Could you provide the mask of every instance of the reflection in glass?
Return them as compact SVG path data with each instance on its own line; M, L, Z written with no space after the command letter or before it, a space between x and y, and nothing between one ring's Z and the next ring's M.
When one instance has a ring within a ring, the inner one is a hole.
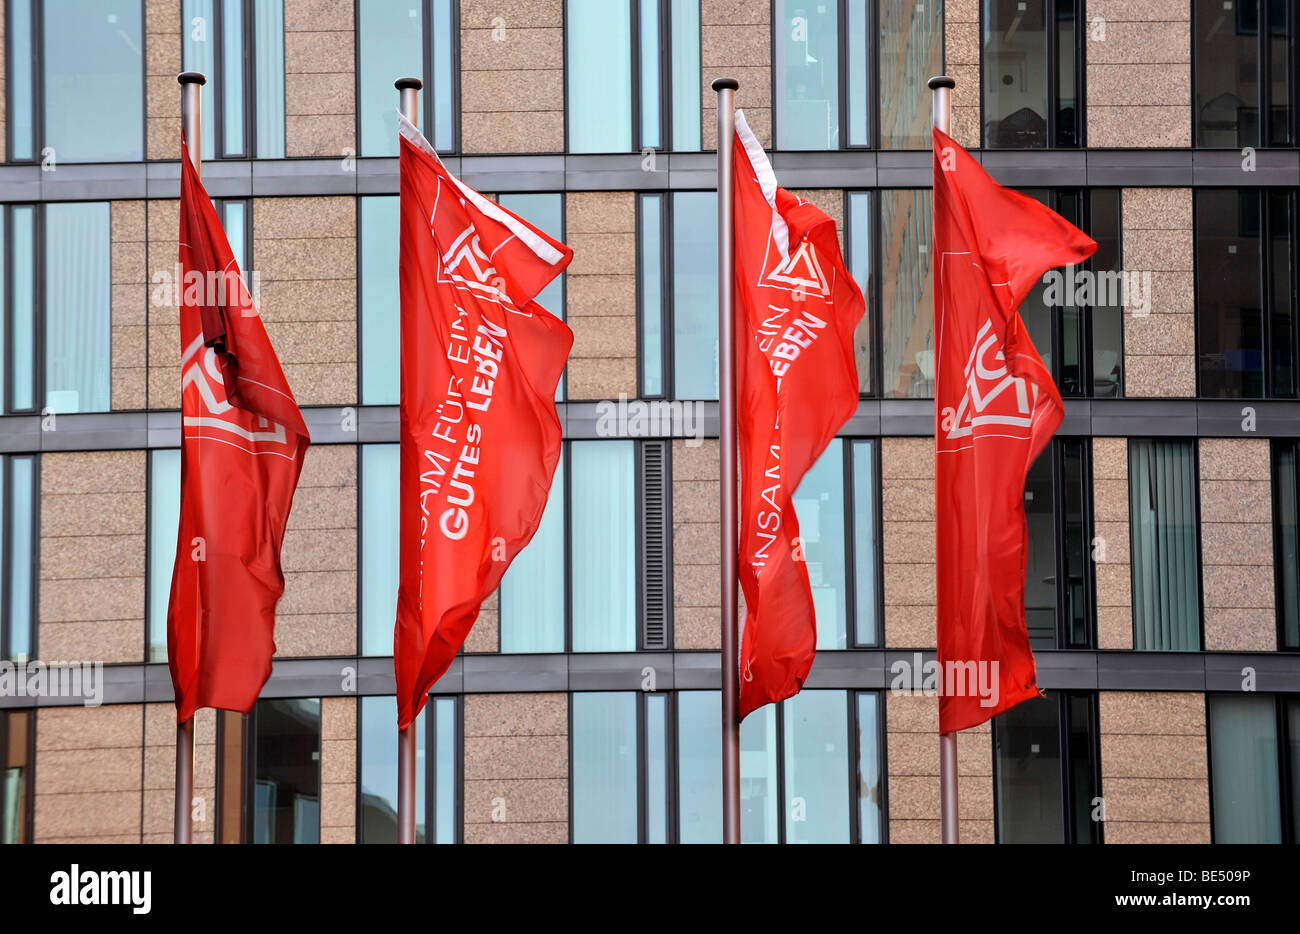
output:
M365 156L396 156L399 150L396 111L396 94L393 82L399 76L424 76L423 31L423 0L371 0L357 5L357 16L360 113L360 155ZM392 234L396 237L396 224Z
M1046 14L1047 0L984 0L983 39L984 140L986 147L1012 149L1046 148L1048 144L1049 81L1048 76Z
M1300 441L1277 441L1276 448L1274 496L1277 505L1276 550L1278 565L1278 609L1281 621L1281 649L1300 649L1300 466L1297 462L1300 451Z
M848 196L848 226L845 236L846 256L851 275L863 294L867 309L854 332L854 352L860 394L870 394L873 390L874 362L872 356L872 339L875 317L875 298L872 278L873 264L872 249L873 245L872 192L850 192Z
M185 70L200 72L210 78L200 89L202 115L215 115L216 65L216 25L214 0L184 0L182 7L182 62ZM215 149L218 133L214 126L201 134L202 157L206 160L215 158ZM242 51L242 36L235 48L237 53Z
M776 0L774 7L774 63L776 86L775 114L778 150L822 150L839 148L839 27L837 3L808 4L800 0Z
M1057 592L1056 541L1053 486L1053 449L1050 444L1031 465L1026 478L1023 498L1028 532L1025 585L1025 604L1026 622L1031 645L1035 649L1057 649Z
M878 0L880 59L880 149L929 149L931 145L931 107L926 95L914 93L916 88L923 88L929 77L943 73L944 21L944 0Z
M1259 45L1259 0L1237 0L1227 5L1221 0L1194 0L1195 37L1193 50L1197 145L1204 147L1233 148L1259 145Z
M882 332L882 395L887 398L932 398L935 372L934 310L931 252L932 232L932 197L928 190L900 190L880 190L882 275L881 304Z
M884 823L884 796L885 778L882 767L880 697L876 692L859 692L857 696L857 719L856 730L858 750L857 773L857 795L860 842L866 844L881 843Z
M1002 843L1064 843L1064 836L1059 695L1052 692L1047 696L1022 703L997 717L994 722L994 738L997 800L998 840Z
M1095 294L1093 304L1087 313L1091 331L1092 353L1092 394L1097 397L1120 397L1123 393L1123 295L1119 289L1107 289L1105 297ZM1118 188L1089 189L1090 234L1098 244L1098 249L1089 262L1092 271L1118 273L1122 271L1121 242L1121 192Z
M360 698L359 772L360 800L359 843L397 843L398 774L398 739L396 698L391 696L373 696ZM438 699L432 697L414 724L417 748L416 761L416 801L415 830L417 844L426 842L426 783L423 779L428 765L426 742L428 713Z
M767 705L749 714L741 724L740 736L741 776L741 843L779 843L779 814L778 776L777 705Z
M251 768L253 791L253 842L260 844L319 844L320 832L320 801L321 701L316 698L302 699L262 699L255 706L255 737Z

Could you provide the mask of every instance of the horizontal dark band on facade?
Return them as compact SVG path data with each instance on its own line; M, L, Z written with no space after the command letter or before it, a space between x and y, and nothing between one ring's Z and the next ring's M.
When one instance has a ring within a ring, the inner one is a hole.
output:
M436 694L645 690L653 671L653 690L718 690L720 686L720 653L693 651L555 655L468 655L458 657L432 691ZM1296 654L1175 652L1076 651L1036 651L1040 687L1047 690L1242 692L1248 670L1253 672L1253 690L1270 693L1300 692L1300 667ZM393 663L391 657L341 657L331 658L275 659L273 674L260 695L264 698L374 696L395 694ZM820 651L805 687L812 689L891 689L904 671L919 678L936 653L893 650ZM173 701L173 689L166 664L112 664L104 667L103 703L108 704L161 703ZM80 705L79 699L0 696L0 709ZM900 684L923 687L906 676Z
M1066 399L1066 416L1057 436L1263 438L1300 436L1300 400L1274 400L1126 399ZM180 411L66 414L54 416L54 430L42 430L46 420L36 414L0 417L0 454L179 447L180 439ZM616 402L577 402L556 404L565 439L719 437L717 402L680 403L650 400L640 409L629 399L626 406ZM315 406L302 409L315 444L397 443L399 430L397 406ZM933 404L932 400L860 399L857 411L839 434L846 437L924 437L933 435ZM629 430L609 434L609 420L622 412Z
M1262 148L1256 152L1254 169L1246 172L1240 150L1061 150L978 150L973 153L1000 183L1020 187L1247 187L1300 185L1300 151ZM716 156L712 153L656 153L648 168L648 154L567 155L563 154L450 156L443 159L450 171L484 192L667 190L704 190L716 186ZM398 160L394 158L345 158L341 152L337 158L254 160L211 160L204 163L204 183L212 197L233 198L274 196L398 194ZM0 165L0 202L152 199L179 198L179 161L127 163L61 164L47 172L38 164ZM930 151L847 150L771 153L780 184L790 189L927 188L932 180Z

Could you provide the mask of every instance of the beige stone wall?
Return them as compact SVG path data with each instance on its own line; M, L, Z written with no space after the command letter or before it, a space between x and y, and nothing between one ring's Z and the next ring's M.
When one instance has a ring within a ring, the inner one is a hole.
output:
M1266 439L1203 439L1199 441L1202 573L1205 645L1207 651L1273 651L1277 649L1273 556L1270 442Z
M144 201L116 201L111 203L111 407L116 410L139 410L147 407L147 318L148 284L146 211Z
M70 707L39 709L36 719L35 810L33 838L36 843L78 842L115 843L137 843L141 841L141 786L144 727L144 712L138 704L92 708Z
M149 279L147 346L147 406L151 409L178 409L180 405L180 354L179 309L175 302L160 303L155 301L159 294L170 292L170 298L176 298L174 289L159 290L154 283L156 276L166 276L165 282L175 283L179 249L179 200L151 200L146 202L147 238L147 256Z
M634 192L582 192L566 194L566 241L575 254L566 276L567 319L575 337L567 368L567 397L572 400L614 399L621 393L636 397L637 338L636 327L636 217Z
M354 654L357 649L357 448L352 445L316 445L309 448L294 499L282 552L282 564L285 576L285 592L277 608L276 643L278 656L332 656Z
M566 694L464 695L464 839L466 843L563 843L568 841L568 699Z
M981 52L980 0L946 0L944 9L945 71L957 82L952 96L951 137L965 148L976 148L982 145L980 101L981 91L980 56Z
M141 842L166 844L174 841L176 709L170 702L143 705L144 718L143 822ZM216 825L216 712L205 707L195 713L194 800L191 812L194 843L212 843Z
M883 575L885 614L884 644L892 648L927 648L936 646L936 614L934 446L931 438L881 438Z
M1133 649L1133 621L1131 601L1130 541L1127 438L1094 438L1092 444L1093 471L1094 538L1101 540L1094 543L1097 629L1097 646L1101 649Z
M357 714L358 702L354 697L322 698L321 705L321 815L320 842L326 844L351 844L356 842L357 752Z
M1128 273L1151 273L1151 313L1139 314L1128 308L1124 314L1124 372L1125 394L1134 397L1191 397L1195 395L1194 248L1192 218L1192 191L1185 188L1157 189L1126 189L1122 193L1123 269Z
M463 652L468 653L494 653L500 651L500 628L499 591L494 591L482 604L479 615L463 645Z
M1201 693L1103 692L1099 695L1103 793L1106 819L1104 830L1106 843L1210 843L1209 797L1206 734L1205 699Z
M285 101L285 153L287 157L320 156L343 157L345 148L355 151L356 133L354 3L350 0L284 0Z
M699 447L689 447L683 439L672 441L673 570L673 648L678 649L720 649L720 530L718 518L719 486L719 441L707 438Z
M1087 141L1091 148L1173 148L1191 145L1191 57L1190 4L1183 0L1092 0L1087 4L1086 89Z
M731 77L737 79L736 106L744 111L747 122L765 148L772 149L772 122L771 25L772 4L767 0L700 0L701 44L702 143L705 150L716 150L717 128L717 95L710 85L718 77Z
M887 732L889 843L940 843L940 818L938 706L936 697L891 693L885 699ZM991 727L986 723L961 733L958 739L959 834L962 843L993 843L995 839Z
M142 662L144 658L146 451L103 451L43 454L40 459L40 565L38 653L44 661Z
M147 0L145 17L146 121L146 158L150 160L177 160L180 152L180 105L181 89L176 79L182 68L182 13L180 0Z
M460 0L461 149L466 153L510 153L563 152L565 143L564 84L564 16L562 0Z
M290 386L300 405L348 404L357 401L357 252L356 198L343 197L254 198L252 267L257 271L262 289L259 309Z

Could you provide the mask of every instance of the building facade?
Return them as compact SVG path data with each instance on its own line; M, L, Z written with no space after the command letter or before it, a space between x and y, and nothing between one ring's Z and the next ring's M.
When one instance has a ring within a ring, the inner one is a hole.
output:
M313 436L286 536L275 671L252 715L199 713L194 836L202 842L375 842L395 839L396 732L391 653L397 558L397 76L423 76L421 123L454 174L573 246L573 265L539 300L571 325L576 339L558 399L565 449L540 532L511 568L421 718L419 836L429 842L701 842L721 840L717 388L714 77L738 78L737 102L769 151L780 182L831 214L869 308L857 336L861 403L796 497L818 612L818 659L802 695L751 715L742 728L743 835L750 842L938 842L937 705L923 678L935 646L932 284L928 76L955 77L953 133L1002 182L1041 198L1099 241L1091 262L1048 279L1021 312L1066 401L1066 421L1025 485L1030 543L1025 608L1045 695L959 737L962 838L967 842L1294 842L1300 835L1300 394L1297 280L1297 2L1289 0L4 0L0 188L4 324L0 339L0 660L102 663L102 705L0 690L0 842L169 842L175 740L164 622L178 523L180 372L176 299L180 70L204 71L204 175Z

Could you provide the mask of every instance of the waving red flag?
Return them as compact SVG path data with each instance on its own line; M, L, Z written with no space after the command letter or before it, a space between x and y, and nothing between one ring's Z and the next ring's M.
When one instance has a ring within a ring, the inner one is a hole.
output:
M816 641L814 603L792 498L801 480L856 409L859 396L852 335L866 308L860 290L847 272L839 247L834 221L817 207L778 187L768 158L739 110L733 158L737 309L743 316L737 327L738 411L741 501L739 574L747 605L740 660L740 716L798 693L814 661Z
M279 556L292 501L310 439L305 423L243 279L215 210L182 143L180 224L182 391L181 502L177 549L168 614L168 649L179 722L188 719L200 706L249 712L272 669L275 606L285 590Z
M965 150L940 130L934 129L934 183L937 364L936 385L936 542L938 658L943 676L940 703L940 733L973 727L1039 693L1026 626L1024 601L1027 537L1023 498L1026 474L1063 420L1063 403L1051 376L1034 347L1017 310L1043 273L1056 266L1082 262L1098 248L1096 243L1057 214L1030 197L1000 187Z
M417 128L399 115L402 138L400 159L401 231L400 578L394 646L399 724L404 730L422 710L429 690L450 665L476 620L482 601L495 590L513 557L531 540L540 522L560 454L561 430L553 398L574 337L568 327L532 299L571 262L572 250L452 177Z

